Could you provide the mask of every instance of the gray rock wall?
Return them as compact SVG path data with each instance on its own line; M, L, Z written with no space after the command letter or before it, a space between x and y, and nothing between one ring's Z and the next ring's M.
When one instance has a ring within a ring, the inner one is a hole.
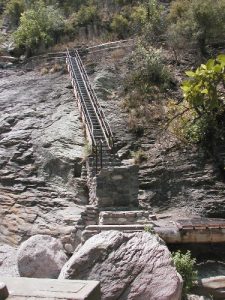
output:
M72 91L69 87L69 77L60 73L41 75L40 71L41 67L36 66L35 71L26 71L22 69L1 71L0 92L0 195L0 240L12 244L19 244L30 236L36 234L48 234L60 238L64 244L70 244L74 242L73 230L75 224L84 210L83 204L87 204L87 197L82 179L80 177L80 164L83 154L84 137L82 127Z
M156 142L149 150L149 159L147 163L143 164L140 168L140 188L142 195L140 192L140 198L143 204L149 204L151 207L168 209L172 207L180 209L186 209L187 213L199 214L214 217L225 217L225 184L215 160L207 156L203 151L193 147L179 144L171 137L167 136L167 141ZM168 142L170 137L171 143Z

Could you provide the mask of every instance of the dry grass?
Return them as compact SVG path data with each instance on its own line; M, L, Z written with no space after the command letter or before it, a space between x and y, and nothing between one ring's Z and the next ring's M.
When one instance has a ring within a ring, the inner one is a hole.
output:
M120 48L115 50L111 53L112 60L117 61L122 59L126 54L126 50L124 48Z
M140 164L145 161L146 161L148 157L146 153L141 149L139 149L139 150L131 152L131 155L134 160L134 161L136 164Z
M130 114L129 112L128 118L128 122L127 120L128 127L130 131L138 136L141 136L143 134L144 130L143 123L142 125L142 120L135 115L135 113L131 112Z
M41 75L45 75L49 73L49 71L47 67L43 67L40 71Z
M49 71L50 75L51 74L61 71L63 67L59 64L57 63L55 63Z
M64 63L63 65L55 62L54 64L51 64L43 66L40 71L41 75L52 74L59 72L67 72L67 69Z

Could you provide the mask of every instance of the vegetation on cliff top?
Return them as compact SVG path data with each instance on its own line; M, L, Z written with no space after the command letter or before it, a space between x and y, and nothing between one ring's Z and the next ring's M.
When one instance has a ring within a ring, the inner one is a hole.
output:
M143 28L146 33L146 24L150 24L154 25L150 29L154 31L159 30L160 24L160 7L155 0L126 1L114 0L109 7L97 0L87 0L82 1L78 0L70 1L42 0L37 1L17 0L9 0L11 1L0 0L0 13L3 19L8 21L8 29L11 30L16 46L31 54L59 42L66 42L76 39L78 36L80 28L86 28L89 26L95 26L96 31L102 40L107 39L111 39L126 38L143 32Z

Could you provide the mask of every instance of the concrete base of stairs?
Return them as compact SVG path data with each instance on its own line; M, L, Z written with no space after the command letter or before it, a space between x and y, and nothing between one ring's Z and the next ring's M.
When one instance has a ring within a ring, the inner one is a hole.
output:
M0 277L0 282L5 284L9 293L9 297L4 297L5 293L2 289L2 295L0 290L0 300L24 300L28 299L43 300L43 299L50 300L85 300L101 300L100 291L100 286L99 282L95 281L66 280L48 279L21 278L5 277Z

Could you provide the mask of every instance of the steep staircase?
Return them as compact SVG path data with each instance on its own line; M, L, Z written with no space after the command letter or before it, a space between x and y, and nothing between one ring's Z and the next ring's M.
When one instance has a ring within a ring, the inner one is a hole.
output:
M117 217L123 215L123 210L131 212L125 214L128 219L130 215L137 216L132 211L137 209L138 203L137 199L139 186L138 181L138 166L136 165L123 163L113 154L114 148L113 135L104 113L92 88L78 51L76 50L71 51L67 50L67 58L66 60L76 100L85 129L86 137L91 147L91 153L87 159L86 172L87 183L89 190L89 205L86 206L86 210L81 214L81 218L76 226L76 231L79 237L87 225L98 225L100 213L105 212L116 221L124 219ZM132 217L131 223L136 221L136 217ZM113 212L114 210L122 212L119 214Z
M91 169L94 176L104 167L113 166L118 166L121 164L119 159L113 155L113 135L104 113L99 103L95 93L92 88L85 69L79 54L78 50L71 51L67 50L67 64L71 79L74 90L75 96L78 102L78 106L81 114L82 119L85 125L86 131L86 136L91 146L92 150L92 155L89 156L89 166Z

